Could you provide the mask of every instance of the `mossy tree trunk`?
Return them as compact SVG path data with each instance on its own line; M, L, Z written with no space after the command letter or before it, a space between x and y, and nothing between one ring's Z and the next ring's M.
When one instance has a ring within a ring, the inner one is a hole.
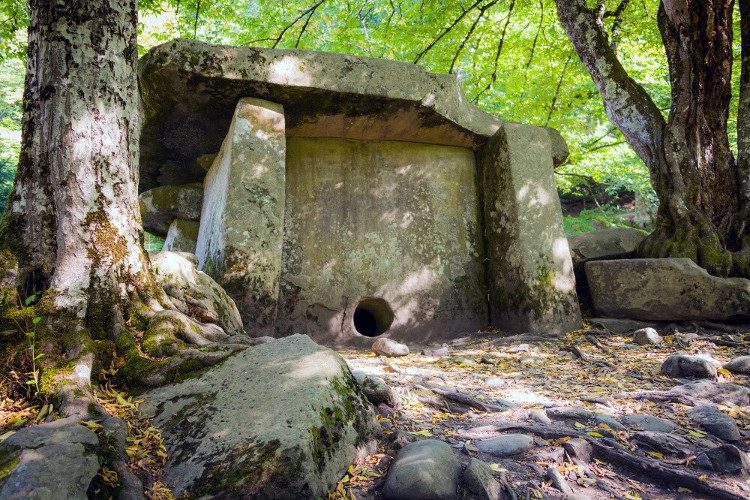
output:
M23 303L30 295L34 315L41 317L37 339L46 356L42 376L46 391L63 395L63 412L85 414L91 378L97 367L108 367L114 352L126 380L147 379L150 386L162 383L182 372L216 362L242 347L215 325L206 325L184 316L156 282L144 247L137 193L138 179L139 107L136 73L137 0L31 0L27 70L22 127L22 149L16 181L4 219L2 241L6 271L1 284L6 291L14 288ZM156 346L153 353L137 339L142 336ZM164 345L171 347L166 357Z
M750 276L747 215L748 211L747 155L743 163L742 148L747 152L750 131L747 126L739 127L740 157L735 161L730 148L727 131L731 93L733 0L665 0L660 3L658 19L669 67L673 102L666 120L646 91L626 73L609 41L604 26L605 11L588 8L585 0L556 0L559 18L576 50L602 95L608 115L650 170L652 183L660 199L655 229L640 248L642 256L667 257L688 257L714 274ZM750 109L741 108L739 121L746 120ZM743 81L747 80L748 65L743 63Z

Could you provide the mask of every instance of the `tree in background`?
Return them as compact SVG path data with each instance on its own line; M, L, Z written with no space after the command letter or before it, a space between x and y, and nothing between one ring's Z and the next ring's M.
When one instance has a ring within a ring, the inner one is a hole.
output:
M728 136L728 121L732 87L733 0L664 0L659 5L658 22L669 68L672 102L667 120L647 92L625 70L618 57L614 41L609 38L604 28L603 18L621 16L630 0L622 0L614 11L607 11L602 3L594 9L584 0L556 0L559 18L579 56L599 90L609 117L650 170L652 183L660 199L655 230L643 243L640 251L644 256L665 257L688 257L714 274L750 276L750 202L748 158L750 137L748 83L748 0L741 0L742 21L742 70L737 130L738 142L738 159L732 154Z

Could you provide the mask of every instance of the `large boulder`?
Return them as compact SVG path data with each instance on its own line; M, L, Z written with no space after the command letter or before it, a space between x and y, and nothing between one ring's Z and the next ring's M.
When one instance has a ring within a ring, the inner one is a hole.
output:
M195 378L147 392L141 408L161 431L169 456L163 478L178 498L210 497L218 495L228 498L322 498L334 487L356 457L357 447L375 428L371 407L360 392L344 360L332 350L321 347L305 336L295 335L244 350Z
M750 280L739 278L721 278L712 276L687 258L664 258L660 259L631 259L592 261L585 264L586 274L595 311L599 315L612 317L670 321L711 319L722 320L746 318L750 317Z
M460 462L449 445L439 440L429 439L411 443L400 450L388 471L382 493L385 500L451 500L457 498L460 477L462 472L462 467Z
M87 487L96 475L99 468L99 463L96 453L99 442L97 435L74 418L70 417L39 425L33 425L19 430L0 444L0 498L8 500L29 498L40 499L64 498L69 499L87 499Z
M150 255L153 270L157 281L163 288L179 311L192 316L204 323L216 323L229 335L243 334L244 330L238 309L231 298L211 277L197 269L197 260L193 254L179 252L161 252Z
M568 239L574 265L578 265L591 260L610 259L631 256L645 236L645 233L639 230L630 228L611 228L582 234Z
M182 219L175 219L170 225L164 242L163 249L165 251L182 252L195 253L199 227L199 222Z
M176 219L182 219L196 221L200 219L203 200L203 183L191 183L182 185L168 185L156 187L145 192L139 196L140 208L143 225L146 229L162 235L167 234L171 223Z

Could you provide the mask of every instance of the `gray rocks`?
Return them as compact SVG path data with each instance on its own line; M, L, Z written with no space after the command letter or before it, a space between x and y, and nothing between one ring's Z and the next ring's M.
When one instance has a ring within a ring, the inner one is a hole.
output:
M498 500L506 497L503 486L494 476L492 470L488 464L478 459L472 457L462 474L463 500Z
M479 451L485 453L498 457L505 457L523 453L531 449L534 443L533 437L523 434L505 434L503 435L481 440L476 443L476 446Z
M645 236L641 230L626 228L611 228L582 234L569 239L570 250L574 265L596 259L615 258L628 256L632 254Z
M563 443L563 447L570 457L571 457L584 462L590 462L592 458L593 448L589 442L581 438L573 438Z
M27 498L46 499L66 498L73 499L86 499L88 486L100 467L95 451L99 441L95 433L82 425L71 417L47 423L28 427L18 431L0 444L0 469L4 472L13 469L4 480L0 479L0 499L23 499Z
M243 326L236 305L229 295L211 277L197 269L195 256L188 253L166 252L161 252L149 255L157 282L162 286L180 312L195 315L202 323L215 323L230 335L244 334Z
M677 424L669 420L650 415L637 415L631 415L623 416L620 420L629 428L643 431L662 432L670 432L679 428Z
M143 193L139 197L141 215L144 228L159 234L166 234L172 221L179 219L194 221L200 220L203 197L203 186L200 182L175 186L169 185L156 187Z
M199 226L198 222L182 219L175 219L170 225L164 243L163 250L167 251L195 253Z
M411 443L400 450L388 471L382 493L384 498L388 500L454 500L458 494L459 481L461 474L461 464L448 444L437 440L430 439Z
M697 455L695 462L699 467L719 472L736 474L750 470L750 459L747 454L731 444L725 444L706 451Z
M633 439L641 445L664 454L680 457L685 457L691 454L691 442L685 437L662 432L646 431L640 431L633 434Z
M725 369L735 374L750 375L750 356L740 356L731 360L731 361L724 365Z
M633 333L633 340L636 344L643 345L657 345L661 343L663 339L655 329L650 327L648 328L644 328L637 330Z
M220 494L229 497L282 498L304 498L321 497L331 490L355 458L357 445L375 428L371 407L361 394L345 363L337 353L316 344L305 336L295 335L243 350L195 378L148 392L141 408L161 431L169 456L164 478L177 497L200 497Z
M565 478L559 471L555 466L548 467L546 475L547 479L551 481L554 487L561 491L564 495L569 496L573 494L573 490L567 483Z
M353 375L367 399L376 406L383 403L393 406L395 402L395 397L392 390L382 378L359 371L352 374Z
M372 345L372 351L379 355L389 357L395 357L406 356L410 353L408 346L387 338L379 338Z
M595 310L598 315L647 320L695 320L708 319L723 320L750 316L750 280L739 278L721 278L712 276L689 259L683 258L661 258L657 259L634 259L594 261L585 264L587 278Z
M735 384L723 383L707 380L701 380L689 382L675 387L666 392L669 396L688 398L694 400L704 400L713 402L719 404L727 402L740 406L745 406L750 404L750 391L746 387Z
M701 405L694 408L688 412L689 417L699 423L701 427L711 434L725 441L736 441L741 440L742 436L738 427L733 418L725 414L713 406L707 405Z
M667 358L662 364L661 371L664 375L674 378L699 378L716 380L718 376L717 370L719 363L708 356L700 355L695 356L683 354L675 354Z

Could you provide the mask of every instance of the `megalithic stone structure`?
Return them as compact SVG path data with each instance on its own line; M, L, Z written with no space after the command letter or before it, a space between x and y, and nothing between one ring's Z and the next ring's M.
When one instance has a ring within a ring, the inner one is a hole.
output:
M492 325L502 329L554 335L581 326L572 266L555 187L554 164L567 158L567 148L560 134L551 129L505 122L476 108L464 97L454 76L432 74L413 64L328 53L210 45L192 40L178 40L154 48L140 61L139 72L145 118L141 141L141 189L146 190L162 185L203 181L204 195L196 253L204 270L218 279L238 304L246 329L254 335L304 333L327 345L369 346L374 336L421 342L450 339Z

